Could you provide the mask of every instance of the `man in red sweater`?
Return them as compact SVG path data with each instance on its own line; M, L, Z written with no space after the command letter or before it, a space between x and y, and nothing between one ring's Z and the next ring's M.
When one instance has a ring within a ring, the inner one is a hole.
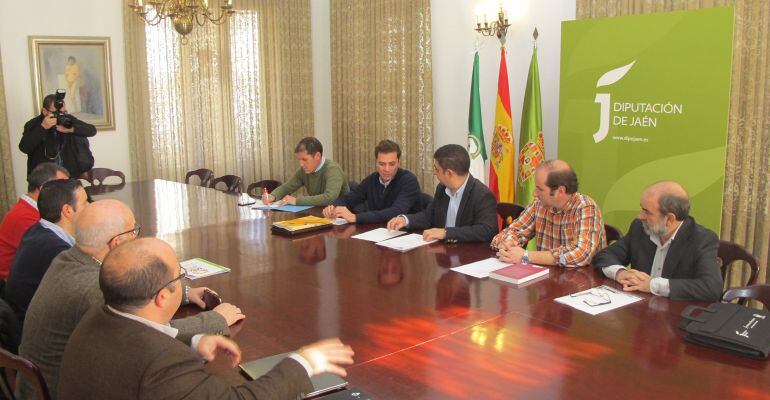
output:
M41 187L47 182L56 179L69 179L69 174L63 167L47 161L36 166L28 176L28 193L20 197L18 201L6 214L0 224L0 278L7 280L10 267L23 235L30 227L39 221L40 217L37 205L37 201Z

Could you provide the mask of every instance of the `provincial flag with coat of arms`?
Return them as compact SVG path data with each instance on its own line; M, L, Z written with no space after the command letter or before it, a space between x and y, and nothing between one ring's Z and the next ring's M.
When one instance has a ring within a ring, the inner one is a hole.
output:
M534 47L528 75L523 104L519 144L518 167L515 196L519 204L525 207L534 200L533 192L535 187L534 176L536 166L545 160L545 152L542 128L542 115L539 76L537 57L537 48ZM537 34L535 30L535 39Z

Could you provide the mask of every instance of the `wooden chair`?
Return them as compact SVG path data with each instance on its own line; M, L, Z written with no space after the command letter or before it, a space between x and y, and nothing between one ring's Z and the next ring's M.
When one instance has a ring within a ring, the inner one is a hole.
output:
M503 202L497 204L497 213L503 222L503 229L509 225L516 219L517 219L524 210L524 207L511 203Z
M185 179L185 184L190 184L190 178L194 176L198 177L200 181L200 186L205 187L209 187L209 184L214 175L213 171L209 169L202 168L200 169L194 170L187 172Z
M45 381L37 365L30 361L20 356L15 355L9 352L4 349L0 349L0 367L9 370L17 371L25 377L35 389L37 400L48 400L51 398ZM2 391L6 398L13 400L17 399L13 395L15 385L10 385L9 378L6 374L0 374L0 386L2 386Z
M358 187L359 183L357 181L353 180L349 180L348 184L349 186L349 190L352 191L357 187Z
M269 193L271 192L281 185L281 182L276 180L262 180L257 182L251 183L247 188L246 193L253 197L257 198L261 197L263 193L263 189L267 189Z
M429 204L433 201L433 197L432 196L428 194L423 192L424 193L420 193L419 201L420 203L420 209L423 210L427 208Z
M609 244L620 239L623 236L621 232L616 228L610 225L606 224L604 226L607 244Z
M125 175L123 172L114 170L107 168L92 168L92 169L81 174L79 178L88 181L90 185L95 186L100 186L104 184L104 180L110 177L114 176L120 178L121 182L120 184L125 185Z
M759 263L756 257L743 247L735 243L727 241L720 240L718 250L717 256L721 261L720 269L723 279L726 283L726 278L733 262L738 261L744 261L749 265L751 270L749 278L745 285L748 286L755 284L759 273Z
M224 175L212 180L209 187L228 193L241 193L242 186L241 185L241 177L234 175ZM227 186L225 190L217 189L216 187L218 183L223 183Z
M740 299L739 304L745 305L749 299L757 300L762 303L766 309L770 309L770 285L764 284L752 285L749 286L732 288L725 291L722 296L722 302L730 302L736 299Z

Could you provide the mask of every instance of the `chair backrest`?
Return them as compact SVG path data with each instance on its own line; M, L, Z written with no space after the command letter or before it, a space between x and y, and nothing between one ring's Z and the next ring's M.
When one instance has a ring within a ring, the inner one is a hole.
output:
M353 180L349 180L348 184L349 186L349 190L352 191L360 184L357 181Z
M725 291L722 296L722 302L730 302L736 299L743 299L738 303L746 305L748 299L756 300L762 303L766 309L770 309L770 285L764 284L759 285L754 285L742 287L731 288Z
M216 188L217 184L222 183L226 185L226 190L217 189L225 192L232 193L241 193L241 177L234 175L224 175L212 180L210 184L210 188Z
M188 184L190 183L190 178L194 176L198 177L200 181L200 186L205 187L209 187L209 184L215 173L212 170L204 168L200 169L194 170L187 172L185 179L185 183Z
M503 228L504 228L511 224L514 220L518 218L523 211L524 207L512 203L502 202L497 204L497 212L503 222Z
M48 400L51 398L45 381L38 367L32 362L20 356L15 355L4 349L0 349L0 367L21 373L34 388L36 393L36 398L40 400ZM12 400L16 399L13 394L12 386L9 383L6 374L0 374L0 385L5 396Z
M433 197L432 196L428 194L423 192L424 193L420 193L419 202L420 200L420 209L423 210L427 208L429 204L433 201Z
M81 174L79 178L87 181L93 186L99 186L103 185L106 178L114 176L120 178L121 182L120 184L125 184L125 175L123 172L106 168L92 168L92 169Z
M609 244L620 239L623 236L619 229L618 229L613 226L606 224L604 226L607 244Z
M262 180L257 182L251 183L247 188L246 193L253 197L258 198L263 194L263 189L267 189L268 192L271 192L281 185L281 182L276 180Z
M749 280L744 284L747 286L755 284L759 273L759 263L756 257L743 247L735 243L727 241L720 240L718 250L717 256L721 261L720 269L724 281L726 281L728 271L730 268L732 263L736 261L745 261L751 268Z

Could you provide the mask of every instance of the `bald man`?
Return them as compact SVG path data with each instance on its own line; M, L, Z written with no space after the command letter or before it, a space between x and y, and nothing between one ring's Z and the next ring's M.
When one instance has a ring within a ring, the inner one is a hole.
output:
M228 356L234 367L240 362L241 352L235 343L221 336L211 335L183 335L167 324L180 305L182 296L181 280L186 276L172 249L163 241L153 238L142 238L120 246L107 255L98 280L105 299L105 306L92 308L82 319L67 344L62 364L59 391L59 399L156 399L293 399L313 389L309 377L320 373L329 372L344 376L346 371L339 364L352 364L353 350L336 339L325 340L302 348L285 359L261 378L235 386L207 373L203 367L203 360L212 361L218 354Z
M533 192L535 199L516 220L492 239L491 246L502 261L513 263L530 263L542 265L558 265L568 267L586 266L590 263L594 255L606 245L606 239L602 214L593 199L584 194L578 193L578 180L576 174L568 163L560 160L550 160L538 164L535 171L535 188ZM529 251L524 248L533 237L535 238L537 251Z
M647 292L677 300L719 301L723 287L723 282L717 260L718 238L715 233L700 225L689 215L690 205L688 193L680 184L670 181L663 181L653 184L644 190L640 203L641 209L629 229L628 234L597 254L593 262L606 276L623 284L624 290Z
M116 200L100 200L89 205L79 216L75 223L75 246L61 253L52 263L32 301L28 310L19 353L39 366L53 399L55 399L60 365L66 343L77 324L90 307L105 303L99 287L98 276L102 261L110 251L123 243L134 240L139 233L133 213L126 205ZM184 333L229 333L228 326L244 317L234 305L224 303L212 311L201 313L197 316L172 321L172 325ZM19 375L17 391L21 398L32 398L30 385ZM203 288L188 289L191 301L203 308Z

